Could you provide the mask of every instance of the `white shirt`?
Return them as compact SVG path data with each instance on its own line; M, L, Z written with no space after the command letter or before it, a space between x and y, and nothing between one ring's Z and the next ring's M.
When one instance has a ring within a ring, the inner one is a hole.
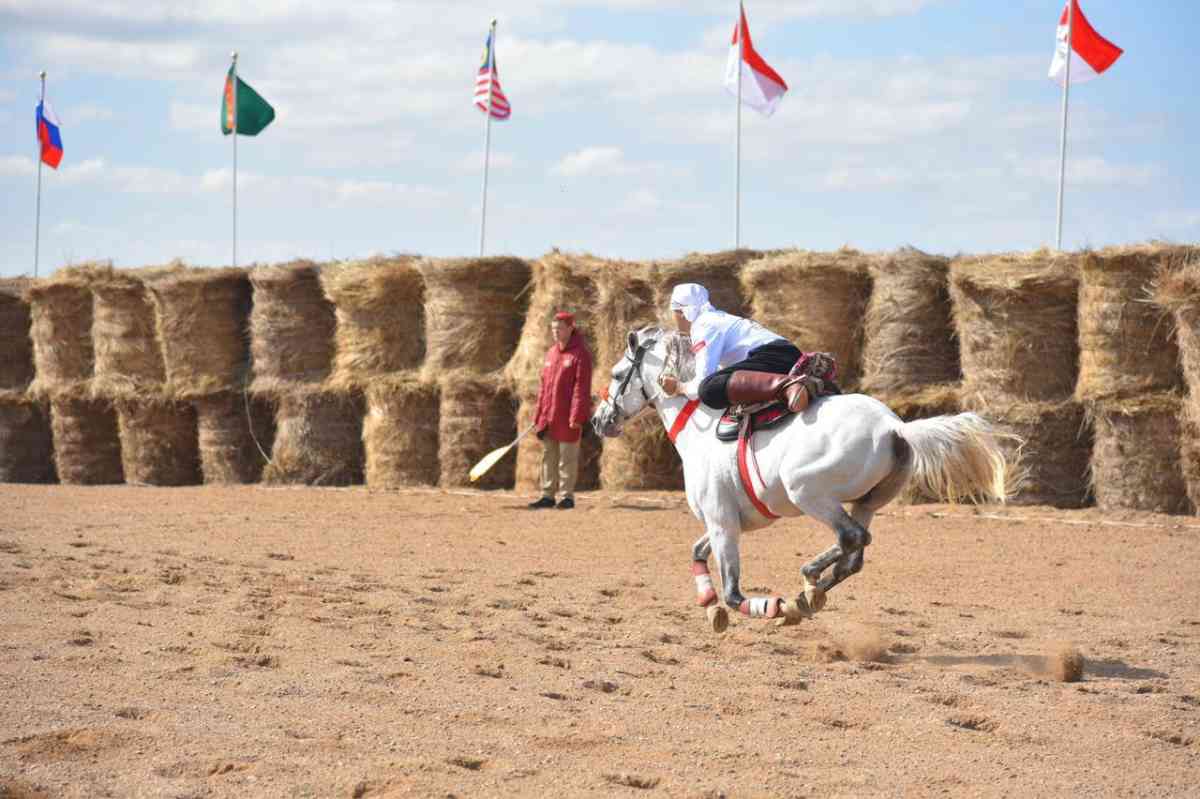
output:
M692 323L691 331L692 349L695 356L696 370L694 379L680 385L680 390L690 399L698 399L699 384L706 378L720 369L741 361L746 358L750 350L774 342L787 342L783 337L755 321L739 317L714 309L700 314Z

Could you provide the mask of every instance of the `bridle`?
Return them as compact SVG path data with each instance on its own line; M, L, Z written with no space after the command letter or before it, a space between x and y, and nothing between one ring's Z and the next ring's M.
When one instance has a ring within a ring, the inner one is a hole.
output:
M630 366L622 378L619 386L614 394L607 398L610 404L614 418L613 421L620 421L628 418L622 410L620 402L635 374L639 377L641 393L648 404L654 406L654 401L646 389L646 380L640 371L646 355L653 347L657 343L657 339L652 339L645 343L639 344L634 348Z

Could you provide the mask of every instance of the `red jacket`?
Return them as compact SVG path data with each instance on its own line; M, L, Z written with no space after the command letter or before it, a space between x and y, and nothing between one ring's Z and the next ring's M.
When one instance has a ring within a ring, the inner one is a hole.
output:
M591 384L592 358L578 330L574 330L565 349L561 349L556 341L547 351L541 376L535 425L535 431L545 430L552 439L562 442L574 442L580 439L583 425L587 423L591 413L590 388ZM571 429L571 423L577 424L579 428Z

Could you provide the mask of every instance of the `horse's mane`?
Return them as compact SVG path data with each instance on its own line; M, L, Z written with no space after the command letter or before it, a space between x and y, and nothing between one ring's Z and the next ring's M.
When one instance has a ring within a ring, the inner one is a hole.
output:
M691 340L689 336L674 330L668 330L658 326L648 326L640 329L638 333L646 337L660 341L665 349L667 367L665 371L673 375L683 382L690 380L695 374L695 358L691 348Z

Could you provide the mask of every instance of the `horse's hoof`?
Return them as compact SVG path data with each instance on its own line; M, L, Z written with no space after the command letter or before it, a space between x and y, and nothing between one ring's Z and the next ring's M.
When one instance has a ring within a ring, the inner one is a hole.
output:
M729 621L729 614L725 607L715 604L706 607L706 614L713 632L718 634L722 633L727 629Z
M804 597L809 607L813 613L819 612L826 606L826 592L821 588L811 585L807 585L804 591Z
M781 605L782 617L776 619L776 626L790 626L798 624L802 621L812 617L812 612L808 607L806 601L801 597L797 597L795 600L783 599Z

